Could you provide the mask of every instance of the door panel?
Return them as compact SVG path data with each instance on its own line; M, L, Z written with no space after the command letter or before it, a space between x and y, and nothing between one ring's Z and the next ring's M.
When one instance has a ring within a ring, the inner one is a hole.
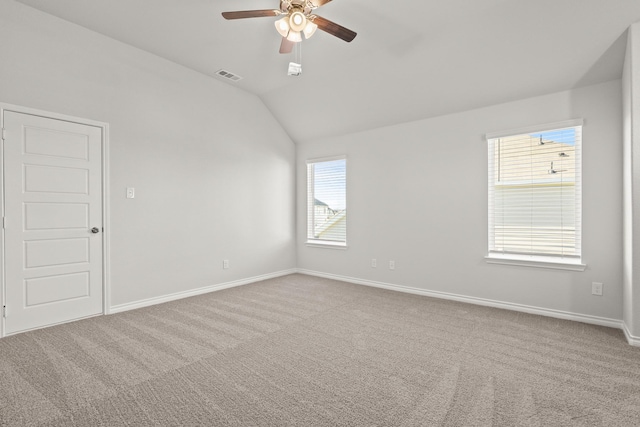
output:
M59 157L65 157L75 159L88 160L89 142L87 135L67 132L63 132L26 126L25 129L25 153L32 154Z
M69 203L24 203L25 230L60 229L85 229L89 228L89 204Z
M30 240L24 242L24 253L25 269L79 263L87 263L90 261L89 256L89 238L76 238L74 239L62 239Z
M5 139L4 143L5 235L5 289L7 312L5 331L9 334L103 313L102 234L102 130L98 127L15 112L4 112ZM92 227L97 227L98 233L91 233Z
M25 281L26 301L25 306L30 307L48 303L59 302L76 298L80 298L89 296L89 284L90 286L89 273L75 273L71 274L30 279Z
M24 188L26 193L51 193L88 194L89 180L89 170L85 169L61 167L55 167L25 164L24 167Z

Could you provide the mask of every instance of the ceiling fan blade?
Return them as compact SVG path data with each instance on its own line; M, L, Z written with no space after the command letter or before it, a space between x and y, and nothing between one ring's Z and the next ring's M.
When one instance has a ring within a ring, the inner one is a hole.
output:
M285 37L283 37L282 40L280 48L279 53L284 54L291 53L295 44L295 43L290 41Z
M316 15L313 15L313 21L318 27L318 28L343 40L347 42L350 42L356 37L357 33L326 19Z
M254 10L242 11L222 12L222 16L227 20L248 18L261 17L266 17L279 16L282 12L278 10L273 9L269 10Z
M316 8L320 7L332 1L333 0L310 0L309 3L310 3Z

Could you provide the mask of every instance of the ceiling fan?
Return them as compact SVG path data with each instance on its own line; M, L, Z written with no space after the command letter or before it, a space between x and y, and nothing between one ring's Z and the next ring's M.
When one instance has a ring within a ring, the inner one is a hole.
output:
M319 16L312 13L318 8L328 3L333 0L281 0L279 9L254 10L242 11L223 12L222 16L228 20L259 17L283 16L275 22L276 29L282 36L282 40L279 53L291 53L295 44L302 41L302 33L308 40L318 28L347 42L351 42L356 37L357 33Z

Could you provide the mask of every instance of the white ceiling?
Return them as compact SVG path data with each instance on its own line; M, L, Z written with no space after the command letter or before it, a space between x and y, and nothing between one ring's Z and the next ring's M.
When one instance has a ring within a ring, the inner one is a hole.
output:
M211 76L222 67L245 78L234 85L259 96L294 140L301 142L471 109L615 79L621 77L627 27L640 19L640 0L341 0L333 0L315 13L357 32L355 41L348 43L321 31L302 43L303 74L299 77L287 77L287 66L294 56L278 54L280 40L273 23L277 18L257 18L229 21L221 17L223 11L279 8L279 0L18 0L18 1Z

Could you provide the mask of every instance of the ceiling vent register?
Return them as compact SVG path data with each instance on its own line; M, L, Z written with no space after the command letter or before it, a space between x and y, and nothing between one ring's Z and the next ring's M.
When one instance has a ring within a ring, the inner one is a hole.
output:
M225 70L221 69L216 72L216 76L217 75L226 79L236 82L244 78L242 78L242 77Z

